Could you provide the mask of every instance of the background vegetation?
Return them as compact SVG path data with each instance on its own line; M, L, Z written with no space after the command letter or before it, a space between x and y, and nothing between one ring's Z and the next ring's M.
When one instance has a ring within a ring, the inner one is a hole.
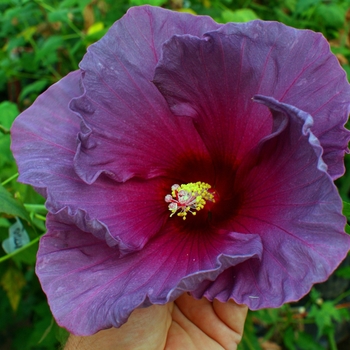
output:
M78 68L78 64L89 45L103 36L112 23L121 17L130 6L148 4L161 6L178 11L209 15L219 22L243 22L255 19L276 20L297 28L307 28L322 32L329 41L332 48L346 72L350 74L350 48L349 41L350 19L350 0L164 0L0 0L0 239L7 252L0 247L0 349L46 349L58 349L67 337L67 332L56 325L34 272L35 258L39 239L45 231L45 213L44 200L29 187L16 182L17 170L10 149L10 126L17 115L31 104L40 93L69 72ZM286 305L279 309L270 309L249 313L244 338L240 348L257 350L298 349L312 350L325 349L350 349L350 264L348 258L327 282L314 287L308 296L296 304ZM23 247L11 252L6 242L15 223L20 230L28 232L29 240ZM341 195L345 201L350 202L350 170L337 183ZM345 214L350 215L350 206L345 204ZM350 161L347 157L346 162L350 167Z

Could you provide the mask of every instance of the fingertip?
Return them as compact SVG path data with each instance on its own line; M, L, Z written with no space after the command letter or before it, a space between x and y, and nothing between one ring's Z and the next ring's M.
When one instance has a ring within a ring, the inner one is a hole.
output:
M245 321L247 316L248 308L245 304L238 304L233 300L231 299L227 302L223 303L216 299L214 299L213 304L214 309L217 315L223 323L224 323L232 330L241 338L243 334Z

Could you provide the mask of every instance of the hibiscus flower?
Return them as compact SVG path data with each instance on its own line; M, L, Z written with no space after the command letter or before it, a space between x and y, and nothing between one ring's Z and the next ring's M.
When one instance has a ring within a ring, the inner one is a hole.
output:
M46 197L47 231L40 243L36 270L56 321L74 334L88 335L105 328L121 326L135 308L168 303L187 291L196 298L217 299L224 302L231 298L254 309L279 306L286 302L298 300L308 292L314 283L325 281L346 255L350 246L350 239L344 232L341 200L333 181L344 172L343 160L350 134L344 128L350 106L350 90L345 75L322 35L306 30L297 30L275 22L255 21L243 24L217 24L211 18L177 13L154 7L145 6L130 9L99 42L90 46L77 71L71 73L46 91L15 122L12 129L12 148L19 167L20 181L30 184Z

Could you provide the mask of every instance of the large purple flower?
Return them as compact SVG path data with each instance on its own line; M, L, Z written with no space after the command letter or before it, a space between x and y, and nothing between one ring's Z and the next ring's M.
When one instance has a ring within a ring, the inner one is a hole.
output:
M32 185L47 198L47 232L41 241L37 264L37 272L57 322L75 334L88 335L102 329L123 324L135 308L172 301L187 290L195 297L226 301L231 298L252 308L276 307L304 296L314 283L324 281L346 255L350 246L350 239L343 231L345 220L341 213L341 202L333 181L344 172L343 158L350 135L343 126L347 119L350 103L350 90L344 73L322 35L290 28L278 23L257 21L244 24L217 24L207 17L193 16L146 6L131 9L99 42L91 46L80 64L80 70L72 73L50 88L16 120L12 129L13 151L18 163L21 181Z

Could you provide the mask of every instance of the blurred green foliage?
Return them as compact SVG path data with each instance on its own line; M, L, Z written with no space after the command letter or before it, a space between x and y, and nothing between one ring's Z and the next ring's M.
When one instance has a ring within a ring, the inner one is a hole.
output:
M130 6L146 4L161 6L178 11L211 16L218 22L245 22L255 19L276 20L298 28L308 28L324 34L346 72L350 75L350 46L349 41L350 19L350 0L165 0L0 0L0 225L0 238L2 242L9 237L9 229L19 217L30 238L30 243L8 254L1 249L0 258L0 349L56 349L65 342L68 333L56 324L52 317L34 271L35 258L39 239L45 231L44 225L46 212L43 199L29 187L16 182L17 170L10 149L10 126L19 112L30 106L36 97L49 86L71 71L76 69L88 46L103 36L112 23L121 17ZM277 309L269 309L249 313L244 336L240 349L287 349L292 350L349 349L350 293L348 289L350 282L350 268L345 261L328 282L326 294L321 285L312 289L309 295L296 304L289 304ZM350 171L336 182L344 201L350 202ZM350 205L344 204L344 214L350 219ZM346 163L350 169L350 159L346 157ZM335 293L328 293L333 287Z

